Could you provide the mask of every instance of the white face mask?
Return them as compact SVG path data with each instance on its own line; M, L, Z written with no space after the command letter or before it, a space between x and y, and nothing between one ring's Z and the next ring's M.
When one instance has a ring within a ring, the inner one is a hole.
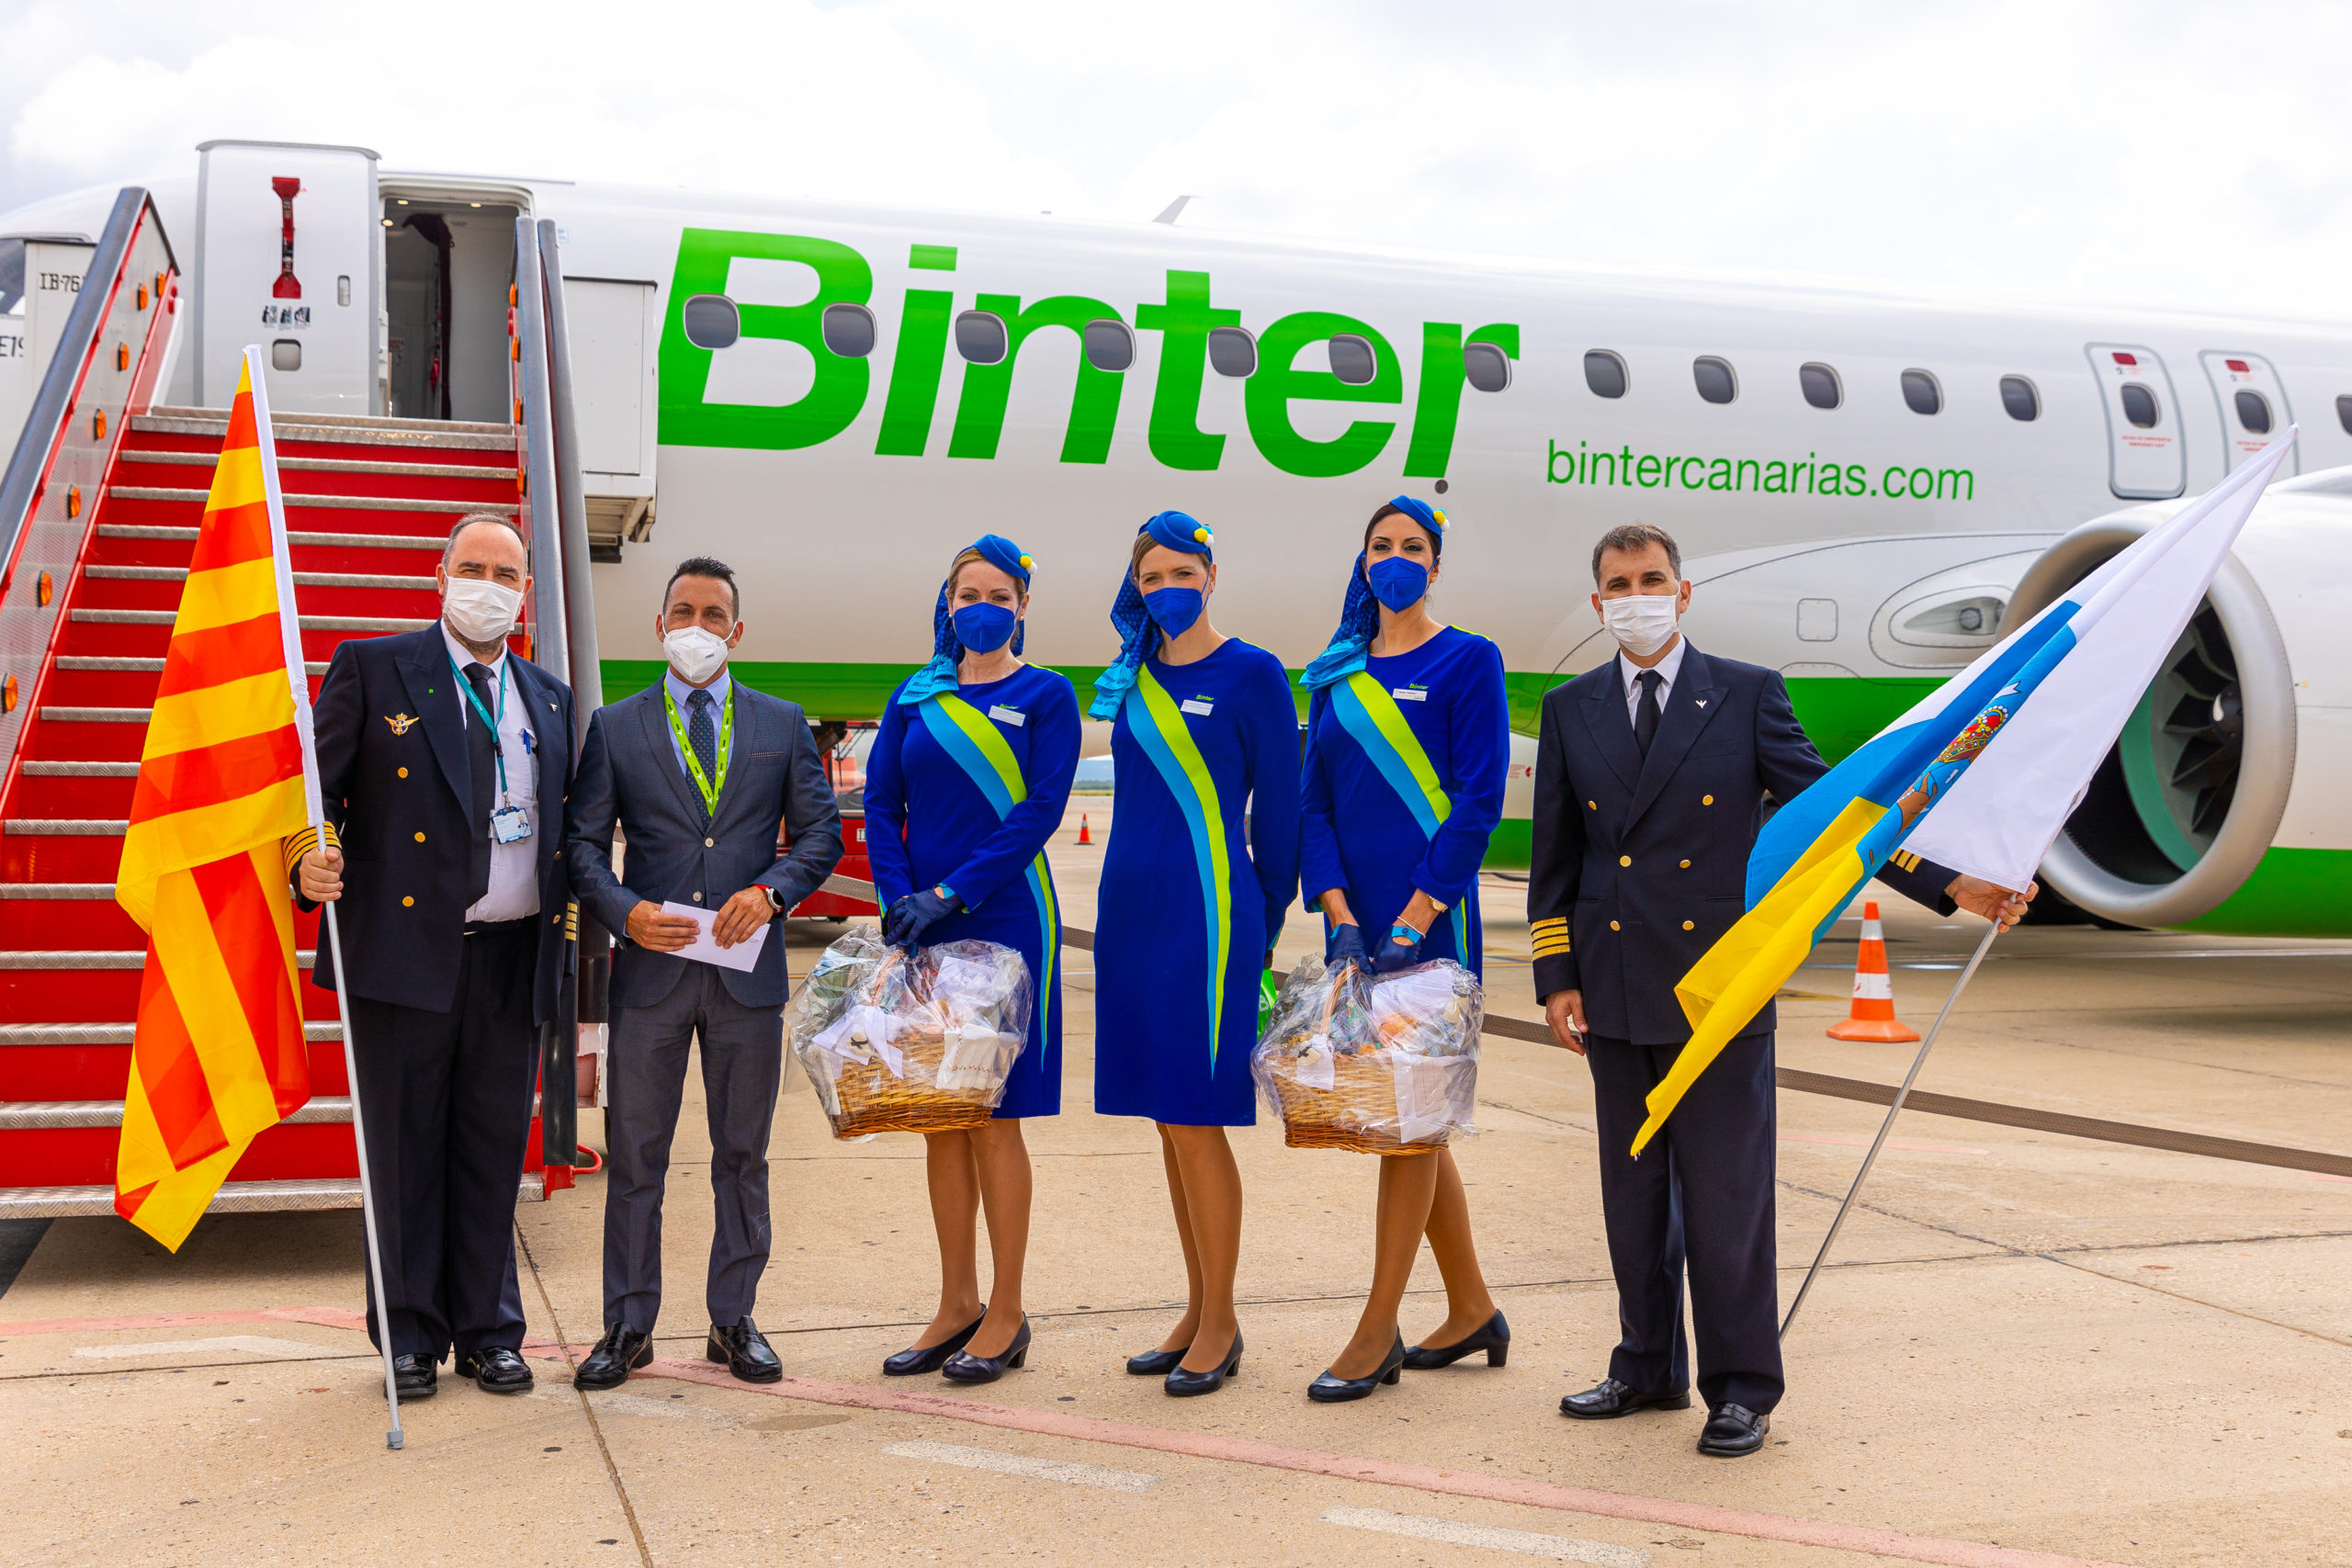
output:
M505 638L515 626L523 603L522 592L487 580L448 578L443 600L445 619L461 639L480 646Z
M1679 617L1678 594L1635 595L1601 600L1603 625L1624 649L1637 657L1646 657L1665 647L1675 635Z
M729 650L726 640L701 627L691 626L667 631L662 643L670 667L686 682L696 687L709 682L727 661Z

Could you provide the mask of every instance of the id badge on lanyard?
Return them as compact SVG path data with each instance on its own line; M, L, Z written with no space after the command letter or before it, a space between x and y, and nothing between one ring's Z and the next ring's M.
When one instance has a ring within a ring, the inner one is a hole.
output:
M470 682L451 659L451 668L458 678L458 689L469 706L487 727L492 741L501 803L489 816L494 842L508 845L531 839L534 831L527 811L512 802L507 789L502 724L507 688L508 671L506 662L501 660L498 702L495 715L484 706ZM530 749L526 740L526 756Z

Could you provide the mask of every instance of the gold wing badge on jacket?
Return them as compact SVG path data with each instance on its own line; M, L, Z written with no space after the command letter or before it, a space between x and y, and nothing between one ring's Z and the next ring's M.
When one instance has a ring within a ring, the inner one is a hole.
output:
M386 716L385 721L395 736L402 736L420 720L416 717L403 713L396 716Z

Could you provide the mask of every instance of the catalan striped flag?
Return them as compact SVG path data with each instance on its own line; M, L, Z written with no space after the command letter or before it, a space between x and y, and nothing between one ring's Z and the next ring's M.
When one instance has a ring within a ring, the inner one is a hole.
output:
M252 1140L311 1098L285 849L319 820L310 707L263 385L248 349L168 648L145 743L118 879L116 898L149 935L118 1160L116 1211L173 1250L184 1241Z
M1650 1091L1632 1151L1638 1156L1698 1076L1777 992L1868 879L1896 855L1925 856L2006 888L2023 889L2199 604L2294 438L2292 427L2256 457L2138 538L1780 808L1759 835L1747 870L1747 911L1677 984L1677 997L1694 1032L1667 1077Z

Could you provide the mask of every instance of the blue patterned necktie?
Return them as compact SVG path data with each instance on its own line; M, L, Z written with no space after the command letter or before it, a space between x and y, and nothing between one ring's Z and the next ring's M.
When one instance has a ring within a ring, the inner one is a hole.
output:
M688 738L705 780L716 780L716 735L712 714L715 704L707 691L697 689L692 693L688 700L689 713Z

